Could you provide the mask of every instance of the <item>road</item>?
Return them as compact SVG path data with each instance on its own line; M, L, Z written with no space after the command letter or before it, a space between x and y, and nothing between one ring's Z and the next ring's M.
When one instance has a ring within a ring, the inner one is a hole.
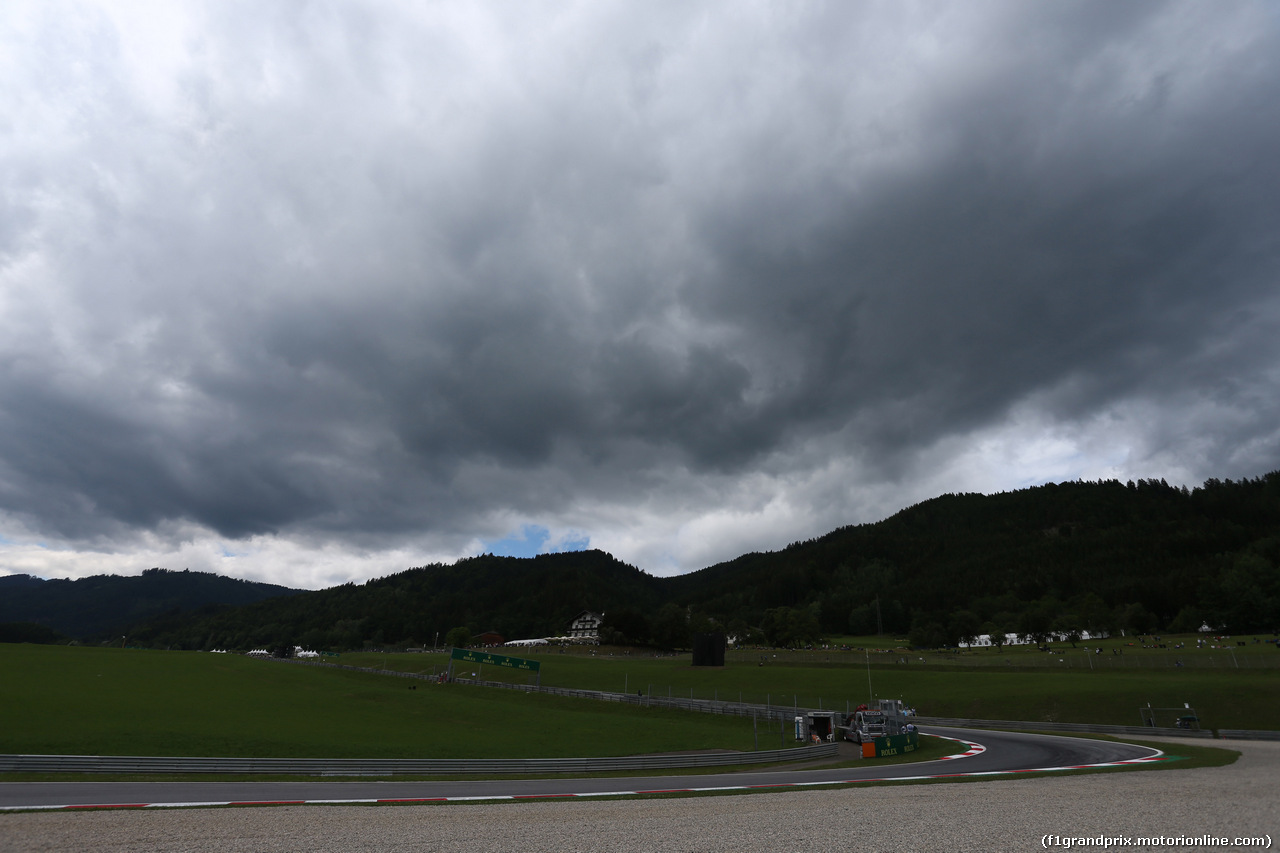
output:
M982 746L963 758L910 764L791 770L773 770L698 775L609 778L561 778L530 780L382 781L220 782L86 782L0 783L0 809L106 806L172 806L176 805L407 801L548 798L673 791L814 786L863 781L1013 773L1104 764L1158 760L1158 751L1134 745L1058 736L958 729L922 728L923 732L962 739Z

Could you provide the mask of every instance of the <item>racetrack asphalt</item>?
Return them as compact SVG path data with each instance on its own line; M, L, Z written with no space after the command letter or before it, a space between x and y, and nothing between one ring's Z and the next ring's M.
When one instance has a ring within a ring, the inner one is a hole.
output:
M744 772L670 776L609 778L558 778L514 780L386 781L216 782L92 782L0 783L0 808L105 805L145 805L361 801L456 800L480 798L594 796L616 793L774 787L907 778L926 776L1027 771L1150 759L1157 753L1147 748L1113 742L1047 735L957 729L923 728L927 732L979 743L985 748L959 759L904 764L810 769L772 769Z
M1047 836L1121 839L1111 846L1137 850L1211 850L1240 848L1201 841L1275 835L1277 820L1276 782L1280 779L1280 743L1232 742L1213 744L1242 751L1242 760L1231 766L1167 772L1135 772L1028 779L1017 775L964 783L846 789L812 788L746 796L594 801L558 799L439 807L291 806L249 809L178 809L0 814L0 851L74 850L205 850L236 851L322 850L645 851L1020 850L1065 848ZM970 772L984 756L999 752L993 732L969 732L992 747L985 754L949 763ZM791 782L818 774L852 775L849 768L791 774ZM1184 844L1135 845L1144 836L1176 841L1181 834ZM1049 743L1049 758L1064 747ZM898 765L905 770L925 765Z

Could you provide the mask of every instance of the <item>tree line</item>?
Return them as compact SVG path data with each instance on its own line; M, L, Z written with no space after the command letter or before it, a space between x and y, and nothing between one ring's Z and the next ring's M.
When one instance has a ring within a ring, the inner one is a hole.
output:
M604 613L603 642L688 649L695 633L718 630L750 643L800 647L837 635L879 635L931 647L954 644L981 634L1044 637L1054 634L1193 631L1206 624L1218 632L1273 631L1280 627L1280 471L1257 478L1210 480L1194 490L1171 486L1163 480L1068 482L991 495L947 494L906 509L878 523L849 526L775 552L753 553L681 577L657 578L598 550L523 559L484 555L450 564L424 566L376 580L232 607L220 606L143 620L131 628L131 642L181 648L252 648L294 644L321 650L440 644L450 634L494 632L511 639L561 635L583 609Z

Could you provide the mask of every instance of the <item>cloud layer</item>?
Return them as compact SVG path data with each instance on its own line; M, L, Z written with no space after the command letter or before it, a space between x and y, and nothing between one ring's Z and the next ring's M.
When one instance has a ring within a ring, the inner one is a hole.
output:
M67 576L168 565L318 587L529 539L543 549L591 543L658 574L674 573L886 514L943 491L1002 490L1055 479L1156 476L1186 482L1280 468L1280 18L1269 3L734 3L713 4L16 3L0 11L0 550L0 570Z

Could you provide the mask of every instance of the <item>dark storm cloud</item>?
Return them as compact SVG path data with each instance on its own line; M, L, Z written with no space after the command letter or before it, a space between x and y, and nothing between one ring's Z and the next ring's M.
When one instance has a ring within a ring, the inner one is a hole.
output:
M1280 463L1276 410L1280 196L1277 16L1265 6L1161 3L801 5L564 7L194 6L155 17L108 5L20 6L3 20L12 53L2 90L5 176L0 202L0 508L23 535L129 554L137 537L176 541L262 537L365 554L403 544L429 556L454 555L534 521L665 572L885 515L934 489L1005 488L1047 476L1256 475ZM1075 449L1069 467L1045 461L1047 434Z
M776 361L795 364L794 382L777 413L782 420L807 412L816 420L867 419L862 435L881 451L912 448L944 434L986 423L1030 392L1074 379L1093 388L1063 404L1060 415L1076 418L1125 396L1184 386L1210 341L1223 349L1208 372L1239 376L1274 366L1276 350L1260 328L1257 339L1234 338L1228 327L1246 305L1273 304L1278 245L1269 233L1280 215L1276 160L1267 154L1280 133L1272 97L1278 70L1274 58L1254 55L1245 74L1229 68L1180 67L1180 57L1162 56L1132 93L1114 89L1126 61L1116 40L1088 32L1076 39L1034 38L1036 61L1009 42L1011 59L993 63L974 89L956 91L926 122L940 140L904 174L872 177L861 191L762 182L736 207L707 211L704 230L725 267L721 277L697 293L698 308L708 316L737 318L777 349ZM793 222L817 222L798 233Z

